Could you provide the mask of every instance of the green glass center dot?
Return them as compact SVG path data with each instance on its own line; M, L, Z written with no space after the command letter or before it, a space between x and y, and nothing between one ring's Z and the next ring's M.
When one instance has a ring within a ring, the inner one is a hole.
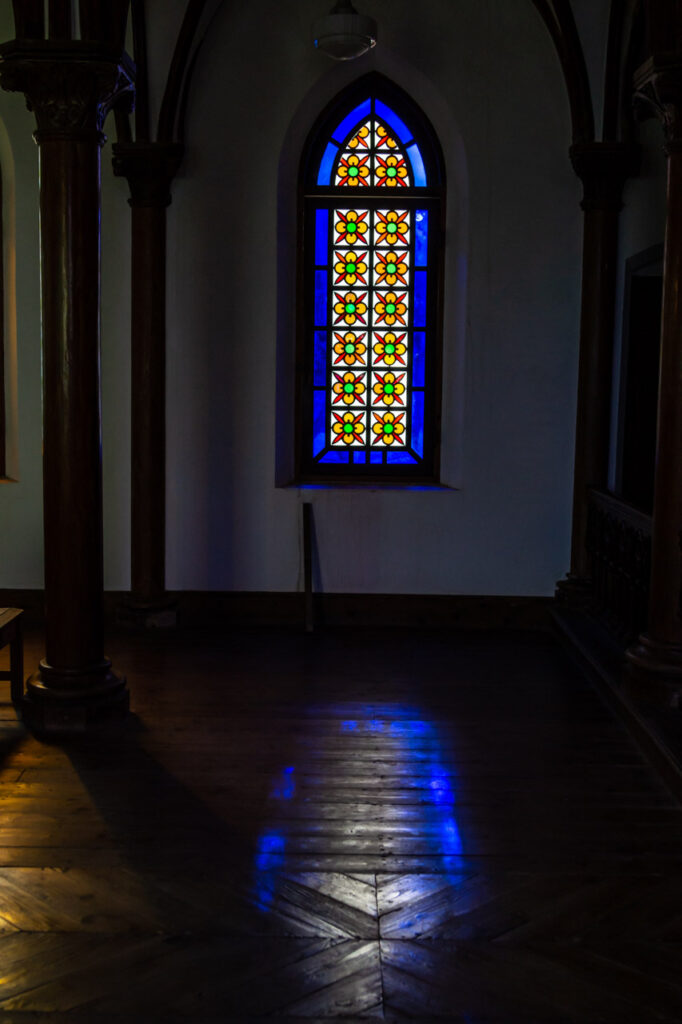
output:
M390 355L394 353L395 351L395 347L393 344L389 343L385 345L385 353Z
M397 224L393 223L389 223L387 227L387 231L391 234L395 234L397 231Z
M396 310L396 307L394 303L388 303L386 306L386 312L389 314L394 314Z
M351 314L355 313L356 307L354 303L347 303L345 307L345 309L346 313Z
M352 262L346 264L346 273L350 274L355 273L356 269L356 264Z
M350 167L348 172L350 177L354 177L358 176L359 172L359 168L352 166L354 167Z
M352 423L345 423L343 426L343 430L345 434L349 434L353 433L354 428Z
M393 394L394 390L394 385L387 382L384 386L384 393L388 395L389 395Z
M345 353L350 354L354 353L355 349L355 345L352 343L347 343L345 346Z
M390 166L387 170L387 175L392 178L396 176L397 172L396 168Z
M347 394L352 394L354 391L354 385L351 383L346 383L344 386L344 392Z
M387 273L391 274L395 274L397 269L397 267L395 263L387 263L386 265L386 269Z
M388 434L392 434L394 429L393 425L389 423L385 423L387 424L384 424L384 433Z

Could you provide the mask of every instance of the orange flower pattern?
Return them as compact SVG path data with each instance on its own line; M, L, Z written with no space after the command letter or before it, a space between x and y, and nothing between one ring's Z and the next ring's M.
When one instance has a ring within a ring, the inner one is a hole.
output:
M346 285L353 285L358 281L363 284L367 284L366 274L367 270L367 253L359 253L353 250L345 252L335 252L336 261L334 268L335 272L338 276L335 279L335 285L343 281Z
M334 412L333 417L332 429L335 436L333 443L338 445L339 441L348 446L354 444L358 445L363 443L365 430L365 416L364 411L357 413L349 411L342 414Z
M348 139L338 155L332 179L335 186L354 188L371 186L385 188L411 185L409 162L403 149L386 127L377 120L370 119Z
M394 292L378 293L374 307L376 325L384 323L388 326L392 326L398 323L405 326L406 320L407 306L405 302L406 293L399 295Z
M405 373L396 376L393 372L387 372L383 374L377 374L374 385L372 390L376 396L374 400L375 405L381 403L390 407L393 403L404 405L403 395L405 391L405 385L402 383Z
M331 211L334 244L329 257L332 356L329 380L328 446L337 449L389 450L409 447L408 410L411 406L410 328L412 275L410 250L413 212L409 209L380 208L372 209L334 207ZM368 184L375 175L391 188L409 181L405 160L389 134L363 126L346 144L349 150L338 160L338 174L350 177L350 170L357 167L356 184ZM363 175L361 170L371 166L372 145L376 151L380 145L385 152L374 154L374 169Z
M387 412L383 414L375 412L374 414L375 421L372 426L372 430L375 435L375 439L383 445L390 446L394 444L404 444L404 440L403 436L405 427L402 421L405 414L404 412L398 414L391 412Z
M366 351L366 346L364 342L365 335L352 332L348 332L342 334L334 332L335 343L332 349L336 357L334 361L335 365L342 362L349 366L365 364L364 355Z
M348 371L342 374L335 372L334 374L335 382L332 389L335 396L334 401L334 405L342 402L347 405L357 404L365 391L365 375L361 373L356 374L351 371Z

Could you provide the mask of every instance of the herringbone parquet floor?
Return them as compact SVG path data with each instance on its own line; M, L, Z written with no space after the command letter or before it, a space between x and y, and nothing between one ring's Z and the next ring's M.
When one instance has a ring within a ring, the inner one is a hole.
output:
M7 704L0 708L0 1022L197 1022L372 1020L501 1024L638 1024L682 1022L682 814L616 721L547 636L329 631L312 636L255 632L231 636L117 637L112 644L115 665L129 676L134 714L125 723L56 744L29 737ZM26 651L29 668L41 652L37 640Z

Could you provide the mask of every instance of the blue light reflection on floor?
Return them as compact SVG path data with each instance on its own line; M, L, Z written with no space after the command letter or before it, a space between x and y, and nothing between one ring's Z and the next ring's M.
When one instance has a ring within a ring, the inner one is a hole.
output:
M348 736L350 759L354 737L364 735L374 737L381 757L381 742L386 741L386 753L414 773L410 783L414 788L418 816L415 824L420 846L427 844L435 873L446 873L452 884L462 880L465 867L462 861L464 846L456 814L456 773L435 724L421 717L418 709L400 705L352 705L353 717L337 717L339 712L351 711L351 706L323 706L307 710L312 718L337 718L339 732ZM254 860L254 894L261 909L266 912L271 908L277 895L279 877L286 868L286 826L276 827L277 804L302 798L300 779L297 787L295 764L281 769L271 784L269 796L273 820L266 824L258 839Z

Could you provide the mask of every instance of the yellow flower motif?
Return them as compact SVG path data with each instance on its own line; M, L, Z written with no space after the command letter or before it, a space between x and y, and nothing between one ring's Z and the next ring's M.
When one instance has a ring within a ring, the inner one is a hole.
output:
M382 336L375 335L376 341L373 347L373 351L377 362L382 361L389 366L393 365L396 361L402 365L406 365L404 357L406 351L406 347L404 343L405 334L398 336L393 332L389 332Z
M363 357L366 351L366 346L363 341L365 335L358 335L353 332L347 332L343 335L335 332L336 343L333 350L336 356L335 365L344 362L348 367L357 363L361 364L365 363Z
M351 149L355 149L359 147L368 148L369 125L364 125L348 143L348 147Z
M404 432L405 428L402 422L405 412L399 413L387 412L383 414L374 412L375 422L372 427L373 432L376 436L375 440L386 445L391 445L395 443L400 444L404 443L404 438L401 436Z
M404 159L396 155L390 155L385 160L377 155L377 166L376 170L377 184L381 186L394 187L398 185L404 186L408 184L407 178L408 174Z
M373 387L373 391L377 396L374 401L375 405L381 402L389 406L395 402L400 405L404 405L404 401L401 397L405 390L405 386L401 383L405 375L404 373L397 376L392 372L387 372L383 376L378 374L376 381Z
M337 275L335 285L342 281L348 285L352 285L359 281L365 285L367 282L364 276L367 270L367 265L365 261L366 253L357 253L351 250L345 253L336 253L337 261L334 268Z
M384 323L389 326L393 326L397 322L405 326L405 316L407 311L407 307L404 301L405 293L399 296L394 292L389 292L380 295L375 305L374 310L377 318L376 323Z
M338 236L336 240L337 244L344 243L351 245L355 245L359 240L363 242L368 229L366 219L368 211L359 212L355 210L349 210L344 213L339 211L338 215L339 219L335 226Z
M347 445L355 443L362 444L365 427L363 420L365 415L362 411L356 414L349 411L342 414L334 413L335 421L332 426L333 432L337 435L332 443L336 444L340 441Z
M350 405L359 400L365 390L364 378L364 374L355 374L351 371L348 371L342 375L339 373L334 373L336 379L332 389L336 397L333 404L337 404L342 401L345 405Z
M341 186L346 186L355 187L368 184L367 180L369 173L369 167L367 166L369 159L369 154L365 155L362 159L356 154L350 154L340 159L337 170L335 184Z
M407 224L408 210L401 213L397 211L388 211L384 213L378 210L376 227L378 244L385 244L387 241L389 244L404 243L407 241L406 237L408 230L408 222Z
M378 276L377 281L378 284L384 283L392 286L399 282L407 286L406 272L407 274L407 253L390 250L386 252L376 251L377 261L375 269Z
M344 294L336 293L336 302L334 306L334 311L337 315L336 324L340 323L343 320L348 326L353 325L358 322L365 324L364 315L367 311L367 304L363 301L366 293L357 296L355 292L348 292Z
M389 134L384 126L378 125L376 130L378 139L377 144L377 148L385 148L395 149L398 145L394 138Z

